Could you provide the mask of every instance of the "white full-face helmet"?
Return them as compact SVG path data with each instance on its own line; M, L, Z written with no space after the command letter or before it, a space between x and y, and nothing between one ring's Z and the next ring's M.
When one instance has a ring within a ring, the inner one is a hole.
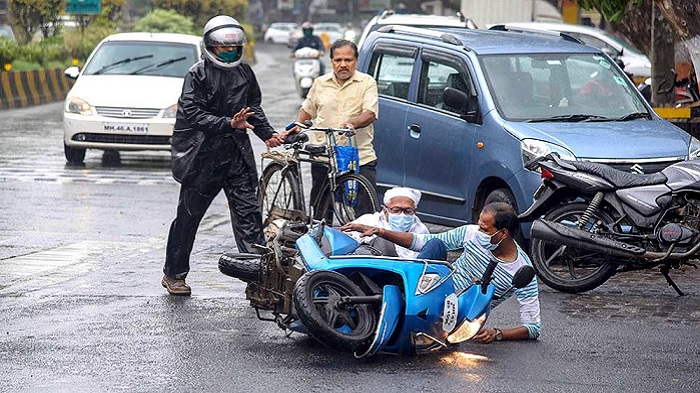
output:
M212 18L206 23L203 32L203 40L201 44L203 56L219 68L230 69L239 65L242 59L243 46L247 43L247 38L242 27L237 20L231 17L223 15L219 15ZM231 46L236 47L234 52L217 54L213 48L222 46Z

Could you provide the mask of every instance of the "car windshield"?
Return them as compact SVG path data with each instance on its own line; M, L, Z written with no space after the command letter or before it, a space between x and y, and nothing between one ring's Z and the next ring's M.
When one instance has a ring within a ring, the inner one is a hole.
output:
M120 75L133 74L182 78L197 60L196 45L160 42L126 41L115 42L105 42L97 51L86 66L83 75Z
M616 69L605 56L597 54L568 54L539 53L535 54L499 55L483 56L481 60L493 98L499 112L503 118L514 121L598 121L617 120L624 121L651 117L646 107L627 78Z

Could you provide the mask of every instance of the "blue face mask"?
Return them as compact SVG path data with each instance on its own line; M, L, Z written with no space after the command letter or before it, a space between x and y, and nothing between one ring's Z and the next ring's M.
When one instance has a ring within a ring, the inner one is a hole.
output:
M402 213L396 214L389 213L388 216L389 216L388 220L390 228L395 231L408 232L413 225L415 221L415 215L407 215Z
M238 59L239 55L239 49L237 48L230 51L226 51L218 53L218 57L224 61L229 63L234 61Z
M491 235L489 235L479 231L476 232L476 238L479 244L484 248L489 251L493 251L497 249L503 240L503 238L496 244L491 243L492 237L501 231L499 230Z

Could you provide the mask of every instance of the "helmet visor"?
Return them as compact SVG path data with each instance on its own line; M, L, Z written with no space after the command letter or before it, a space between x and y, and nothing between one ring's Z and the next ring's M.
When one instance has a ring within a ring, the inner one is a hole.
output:
M205 35L204 42L207 47L224 46L243 46L248 43L246 36L242 28L237 25L224 25L211 30Z

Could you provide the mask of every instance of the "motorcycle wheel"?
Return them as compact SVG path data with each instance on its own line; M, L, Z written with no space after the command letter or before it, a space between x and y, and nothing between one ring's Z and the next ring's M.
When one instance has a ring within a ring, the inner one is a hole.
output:
M362 346L367 345L373 334L376 326L376 316L370 304L353 304L345 306L339 306L340 298L344 296L364 296L362 290L348 278L336 272L325 270L315 270L304 274L297 282L293 294L294 306L299 319L307 328L311 336L321 343L337 350L351 352Z
M548 286L559 291L570 293L579 293L591 290L605 283L609 278L615 274L616 266L610 260L611 256L564 246L560 244L534 238L530 239L530 256L538 277ZM568 226L576 227L578 219L582 216L588 204L582 203L572 203L553 210L545 215L545 219ZM596 232L603 227L597 223L611 224L614 220L607 213L597 210L582 229L591 232Z
M231 277L237 278L245 282L253 282L257 281L259 277L261 256L257 254L231 253L224 253L219 257L218 267L221 273Z

